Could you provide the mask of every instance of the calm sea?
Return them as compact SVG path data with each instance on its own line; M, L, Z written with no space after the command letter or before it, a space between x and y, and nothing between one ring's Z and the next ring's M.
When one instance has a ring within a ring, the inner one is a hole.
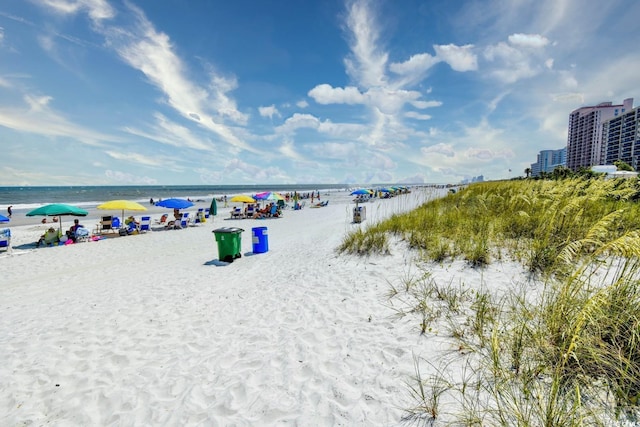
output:
M171 197L210 200L215 197L245 193L250 194L265 191L276 191L281 192L296 191L304 193L318 190L322 192L342 190L352 187L342 184L308 184L306 185L248 185L222 186L200 185L152 186L65 186L7 187L0 187L0 213L5 213L7 206L12 205L14 210L31 209L50 203L66 203L84 207L92 207L109 200L122 199L140 202L148 202L150 198L157 200Z

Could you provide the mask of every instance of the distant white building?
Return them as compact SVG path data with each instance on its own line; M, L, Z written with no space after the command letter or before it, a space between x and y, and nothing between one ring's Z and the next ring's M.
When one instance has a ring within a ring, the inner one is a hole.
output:
M605 173L605 179L622 178L638 178L638 172L626 171L618 171L616 165L597 165L599 166L594 166L590 169L594 172L601 173Z
M535 177L539 176L541 172L550 173L559 166L566 166L566 146L565 148L554 150L541 150L537 156L537 162L531 164L531 176Z

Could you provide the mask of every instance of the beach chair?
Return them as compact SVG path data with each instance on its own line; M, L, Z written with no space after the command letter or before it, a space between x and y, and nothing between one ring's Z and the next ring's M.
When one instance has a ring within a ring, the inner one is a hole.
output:
M230 216L233 220L233 218L239 219L243 218L243 213L241 208L237 207L230 212Z
M247 207L246 216L247 218L251 218L254 216L255 212L255 207L253 204L249 204Z
M0 229L0 250L4 250L8 251L8 250L10 246L11 237L11 233L9 228L2 228L4 229Z
M205 216L204 214L205 219L209 219L210 217L210 208L206 208L205 211Z
M76 243L81 242L86 242L90 240L90 233L88 229L84 227L78 227L74 232L74 238Z
M163 214L160 219L155 221L155 224L160 225L166 225L168 217L168 214Z
M196 213L195 216L194 220L194 224L199 224L205 222L206 222L204 211L204 208L199 208Z
M182 228L186 228L188 227L190 222L189 214L190 213L186 212L182 214L182 218L181 219L180 224Z
M275 218L280 216L280 214L278 210L278 207L275 203L271 208L268 214L269 217L273 217Z
M36 244L36 247L39 247L41 245L48 246L52 246L56 245L60 242L61 234L59 230L57 232L53 227L48 230L45 233ZM66 239L66 234L65 237Z
M117 231L120 227L121 225L119 217L114 217L112 218L112 222L111 224L112 230Z
M113 231L113 217L111 216L103 216L100 221L97 225L96 229L95 234L98 234L109 233Z
M141 217L141 219L139 227L139 231L142 232L146 232L150 230L151 221L151 217L149 216L143 216L145 217Z

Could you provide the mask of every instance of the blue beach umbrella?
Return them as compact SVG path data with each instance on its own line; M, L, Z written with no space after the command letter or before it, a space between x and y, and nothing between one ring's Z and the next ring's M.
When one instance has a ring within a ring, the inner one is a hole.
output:
M373 193L370 190L362 188L360 188L350 193L350 195L369 195Z
M174 198L170 198L157 202L156 205L157 206L173 209L183 209L188 208L194 205L193 203L185 199Z
M0 223L9 222L10 220L9 218L5 216L0 214Z

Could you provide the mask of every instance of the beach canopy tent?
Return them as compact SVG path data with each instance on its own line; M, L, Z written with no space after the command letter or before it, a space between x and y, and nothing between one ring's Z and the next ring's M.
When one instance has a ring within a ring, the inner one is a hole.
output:
M97 206L97 209L104 210L120 210L122 214L121 223L124 227L124 210L133 211L146 211L147 208L137 202L125 200L112 200Z
M64 204L58 204L50 204L42 206L31 211L26 214L26 216L55 216L59 217L66 216L84 216L88 215L88 211L72 205ZM62 233L62 222L61 217L59 221L60 229L60 233Z
M194 205L191 201L185 199L175 198L169 198L155 203L156 207L157 206L173 209L185 209L190 207Z
M11 219L5 216L0 214L0 223L9 222L10 220Z

